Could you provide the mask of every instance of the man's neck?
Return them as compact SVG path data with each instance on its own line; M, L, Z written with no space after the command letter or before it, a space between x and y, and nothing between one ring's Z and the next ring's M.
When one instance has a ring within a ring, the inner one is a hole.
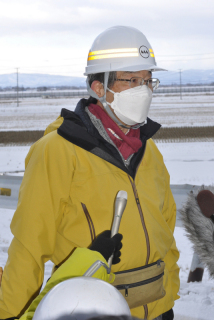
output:
M125 134L129 131L129 129L121 127L122 126L119 126L120 130Z

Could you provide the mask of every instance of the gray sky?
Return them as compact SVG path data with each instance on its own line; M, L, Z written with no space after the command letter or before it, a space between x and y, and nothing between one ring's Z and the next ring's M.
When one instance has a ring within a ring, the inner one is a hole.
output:
M0 74L15 72L15 68L20 67L19 71L23 73L43 73L76 76L82 76L87 59L87 55L91 45L96 36L107 28L116 25L124 25L136 27L143 32L153 47L157 63L161 66L170 70L187 69L214 69L214 0L155 0L151 1L137 0L36 0L0 0Z

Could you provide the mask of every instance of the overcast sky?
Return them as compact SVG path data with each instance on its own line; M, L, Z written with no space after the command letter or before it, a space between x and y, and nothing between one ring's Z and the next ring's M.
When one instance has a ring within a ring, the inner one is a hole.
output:
M155 53L157 63L161 66L173 71L180 69L214 69L214 0L145 0L45 0L0 0L0 74L15 72L15 68L20 68L18 72L27 73L43 73L76 76L82 76L87 59L87 55L91 45L96 36L107 28L117 25L124 25L136 27L144 33L151 44Z

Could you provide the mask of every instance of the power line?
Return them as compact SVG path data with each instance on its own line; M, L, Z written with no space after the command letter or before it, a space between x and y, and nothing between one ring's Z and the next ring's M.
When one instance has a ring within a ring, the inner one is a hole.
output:
M214 82L213 80L208 80L210 79L204 80L200 80L200 79L196 81L189 80L183 79L183 83L199 84ZM160 85L168 84L169 82L173 83L177 83L179 86L179 79L169 79L169 80L164 82L162 81L161 80Z
M77 57L65 59L59 59L62 61L75 60L84 59L88 58L85 56L83 57ZM0 61L14 61L14 59L0 59ZM51 61L47 59L44 60L39 60L45 62ZM20 63L20 60L19 61Z
M182 53L182 55L178 54L174 55L157 55L160 57L171 57L175 56L173 57L190 56L207 55L214 55L214 53L196 53L191 54L187 54L183 55ZM59 59L62 61L78 60L83 59L85 60L86 58L86 56L82 57L75 57L63 59ZM0 63L2 60L3 62L8 61L14 61L14 59L0 59ZM45 62L49 62L51 60L46 59L41 61Z
M9 67L5 68L5 67L2 68L0 67L1 70L14 70L14 67Z
M214 53L196 53L198 54L194 54L180 55L158 55L162 57L175 56L188 56L203 55L214 55Z
M161 74L161 78L165 78L176 74L179 72L177 71L168 71L163 74ZM155 78L156 73L157 72L153 73L153 74Z
M56 68L61 67L59 68L64 67L79 66L84 64L71 64L69 65L61 65L49 66L45 65L47 66L40 66L32 67L26 66L28 67L23 66L22 69L30 69L45 68Z
M31 67L33 66L23 66L20 68L25 69L29 69L46 68L56 68L67 67L82 66L83 64L84 63L79 63L77 64L62 65L58 65L50 66L46 65ZM160 62L177 61L183 61L200 60L206 60L213 59L214 61L214 57L210 58L201 58L185 59L175 59L177 60L171 59L162 60L156 59ZM1 70L5 70L12 69L14 68L4 67L0 67Z
M81 66L84 64L82 63L77 63L79 64L60 65L51 65L53 66L46 65L34 66L36 67L30 66L23 66L20 68L25 69L29 69L34 70L40 68L47 68L45 69L52 68L57 68L68 67ZM209 57L211 58L201 58L183 59L168 59L162 60L156 59L160 62L166 62L170 61L172 62L181 61L185 62L183 61L201 60L208 60L213 59L214 61L214 57ZM0 67L0 70L11 70L14 68L6 67ZM187 55L182 55L185 56L189 56ZM198 55L200 54L196 54L194 55ZM168 56L171 57L171 55ZM182 56L181 54L180 56ZM160 55L159 57L161 57ZM166 55L165 57L167 57Z
M67 65L63 65L47 66L49 65L43 66L45 65L41 66L34 66L36 67L28 66L23 66L20 68L25 69L30 69L45 68L57 68L66 67L81 66L83 65L83 63L81 64L73 64ZM1 70L5 70L14 69L13 67L9 68L11 67L0 67Z
M185 61L200 60L204 60L213 59L214 61L214 57L210 58L199 58L187 59L173 60L168 60L170 59L164 60L159 60L159 59L157 60L161 62L165 61L163 62L172 61Z
M179 55L158 55L158 57L186 57L202 55L214 55L214 53L197 53L199 54L195 54ZM77 60L81 59L85 59L85 57L73 57L75 58L63 59L59 59L62 61ZM190 60L201 60L214 59L214 57L210 57L206 58L197 58L187 59L187 61ZM51 66L43 65L41 66L42 65L35 67L24 66L21 68L29 68L46 67L57 67L55 66L57 65ZM61 65L56 66L58 67L65 67L74 66L83 65L79 63L77 64ZM175 60L161 60L157 59L160 61L183 61L183 59ZM15 61L13 60L0 60L1 61ZM42 60L47 62L50 60ZM9 68L4 68L7 69ZM0 69L2 69L1 67Z

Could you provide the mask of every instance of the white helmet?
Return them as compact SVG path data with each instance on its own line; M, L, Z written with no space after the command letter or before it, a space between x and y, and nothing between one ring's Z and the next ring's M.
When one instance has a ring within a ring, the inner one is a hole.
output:
M120 316L121 315L131 316L130 310L126 301L118 290L108 283L95 278L85 277L76 277L62 282L57 285L46 294L39 304L34 315L33 320L55 320L61 317L70 315L69 319L84 320L95 316L112 315Z
M106 98L106 93L108 82L109 72L114 71L127 71L134 72L143 70L154 71L166 71L158 66L157 67L153 50L150 44L142 32L132 27L122 26L116 26L108 29L103 32L95 39L89 52L87 64L84 75L87 75L99 73L104 73L104 81L103 85L104 89L104 95L100 97L91 89L88 77L86 80L87 90L90 95L100 101L111 118L119 125L126 128L129 128L122 124L120 120L117 119L107 103ZM138 128L146 122L144 122L131 127L134 129Z
M133 27L121 26L116 26L108 29L103 32L95 39L89 52L87 64L84 75L96 73L116 71L133 71L133 72L142 70L159 71L164 70L156 65L154 53L150 44L142 32Z

